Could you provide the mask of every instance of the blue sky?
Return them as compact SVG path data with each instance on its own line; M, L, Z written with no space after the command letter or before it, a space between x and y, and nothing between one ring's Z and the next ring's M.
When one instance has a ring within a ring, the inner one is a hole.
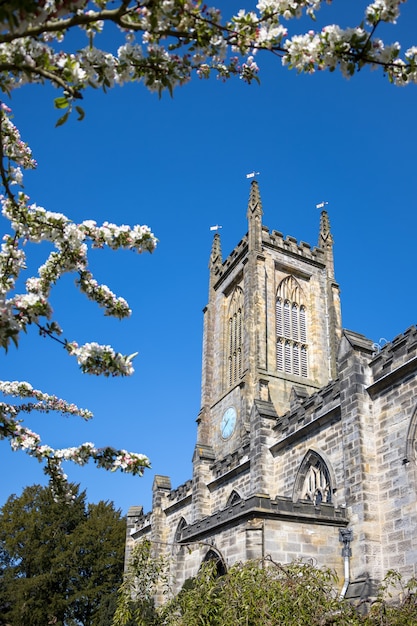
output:
M335 272L341 288L343 327L361 332L375 341L390 340L415 323L417 299L415 269L417 218L416 174L417 162L416 87L395 88L378 72L362 71L349 82L336 73L301 76L282 68L278 58L259 54L261 85L248 86L236 79L226 83L196 80L161 99L139 86L127 86L104 93L92 91L84 97L85 121L70 120L63 128L53 128L58 114L53 108L54 90L30 86L15 92L10 103L23 138L30 143L40 167L26 177L26 190L35 202L74 219L148 224L160 241L154 255L97 251L91 256L91 267L97 278L128 300L134 312L129 320L121 322L103 317L100 310L75 290L74 277L66 277L54 290L51 303L68 340L108 342L121 352L140 352L135 361L135 375L128 379L108 379L85 376L56 343L38 337L34 328L21 338L20 347L0 356L0 378L26 380L34 386L92 410L96 417L89 423L52 414L29 417L28 425L41 434L44 441L60 448L90 440L148 454L153 466L142 478L68 465L69 478L82 484L90 501L111 500L126 513L131 504L151 508L151 488L154 474L170 475L173 488L190 478L200 400L202 310L207 300L208 275L207 268L212 238L209 226L220 223L224 258L247 232L246 211L249 191L248 172L258 170L266 226L315 245L318 237L319 212L314 205L326 200L335 242ZM24 486L45 481L40 464L1 442L3 477L0 487L0 506L12 492L19 495ZM387 39L411 44L417 15L416 3L406 3L399 24L386 29ZM326 8L328 21L354 25L359 19L350 18L345 3L341 0ZM46 248L34 247L31 262L38 265L46 258Z

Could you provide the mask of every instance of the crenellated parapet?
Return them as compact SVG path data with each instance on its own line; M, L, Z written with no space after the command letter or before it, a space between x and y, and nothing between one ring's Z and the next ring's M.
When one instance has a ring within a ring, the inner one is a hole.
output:
M274 230L270 233L268 227L263 227L262 234L262 240L263 244L272 248L279 249L285 252L293 255L300 256L309 261L312 261L324 265L325 261L325 254L322 248L316 247L312 248L310 244L303 241L298 242L296 238L289 236L284 237L281 232Z
M312 414L318 411L324 406L328 407L329 404L338 403L340 390L339 382L338 380L332 381L326 386L303 400L301 399L296 410L289 411L277 419L277 429L284 429L286 424L300 423L306 419L311 419Z
M127 517L128 523L128 536L136 539L138 536L142 535L144 531L149 533L151 526L152 516L151 512L137 516L131 514L131 509L129 509Z
M312 432L330 421L340 421L340 385L338 380L331 382L325 387L308 397L303 401L301 398L295 410L289 411L279 418L274 429L277 437L277 441L271 448L271 452L275 454L293 441Z
M151 531L153 521L152 512L144 514L142 507L131 507L128 512L127 518L128 532L128 537L135 539L147 536ZM165 514L172 513L176 510L190 504L192 497L192 480L188 480L175 489L168 491L165 506L163 507Z
M220 460L215 462L211 467L212 472L214 477L218 478L235 469L241 466L242 462L247 460L249 449L249 445L239 449L228 455L224 458Z
M417 370L417 326L411 326L403 333L394 338L391 342L386 344L370 362L373 383L367 388L371 396L389 386L393 385L397 380L401 380L407 375Z
M373 376L375 380L386 374L387 372L392 371L393 367L398 367L417 355L417 326L411 326L403 333L397 336L390 342L383 346L370 364L373 372Z
M219 265L215 268L214 273L216 283L228 276L230 272L235 266L239 262L244 258L247 253L248 249L248 235L246 235L237 245L232 251L229 255L224 261L222 265Z
M262 242L266 247L278 249L304 259L324 266L325 262L325 254L324 250L318 247L312 247L309 243L302 241L298 242L297 239L289 235L285 237L281 232L274 230L270 232L267 226L262 226ZM230 271L234 268L236 264L244 258L248 250L248 235L245 235L220 266L219 263L213 270L217 282L229 275Z
M168 496L169 503L177 503L183 500L188 497L192 495L192 480L188 480L179 486L175 489L171 490Z
M282 537L282 523L289 521L308 523L313 522L318 525L327 524L331 527L345 527L348 522L345 509L336 508L332 505L322 503L318 506L313 507L310 503L300 502L294 503L290 498L278 497L273 499L261 494L254 494L250 498L233 503L205 518L187 526L182 530L181 539L184 543L188 543L200 541L206 541L223 527L232 526L246 532L247 526L238 526L239 522L247 522L254 519L261 520L280 520L280 532L276 535L275 543L279 542Z

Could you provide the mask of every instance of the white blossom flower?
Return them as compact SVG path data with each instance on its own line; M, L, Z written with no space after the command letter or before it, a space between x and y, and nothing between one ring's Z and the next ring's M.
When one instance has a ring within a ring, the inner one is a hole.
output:
M88 86L105 89L131 81L142 82L149 89L161 93L186 83L194 72L202 79L214 73L223 81L235 75L248 82L258 79L259 68L254 56L258 50L271 50L282 57L282 65L307 73L323 70L339 70L348 78L365 64L382 69L395 85L417 84L417 46L410 46L403 55L399 43L387 44L374 32L382 21L392 25L398 20L403 0L374 0L367 5L362 26L345 28L330 24L317 32L294 20L303 15L314 19L323 0L258 0L255 11L241 10L227 22L222 22L220 11L188 0L159 0L151 4L120 4L120 11L112 12L105 0L70 0L46 0L40 3L23 3L16 22L3 15L0 31L6 34L0 41L0 76L3 93L7 94L24 85L49 82L62 91L55 104L66 111L61 123L73 109L81 110L77 103ZM150 229L144 225L128 226L105 222L102 226L89 219L78 225L61 213L49 211L33 202L22 190L15 194L10 189L23 188L24 171L36 168L36 161L12 120L12 112L4 101L0 106L3 195L0 199L2 214L10 224L10 233L4 236L0 248L0 347L6 350L33 324L42 333L60 341L61 328L53 316L50 300L51 287L66 273L75 272L78 289L103 309L105 314L119 318L127 317L131 312L128 303L105 285L98 282L89 269L88 258L90 248L128 249L140 253L154 251L158 242ZM0 391L20 401L0 403L3 424L2 437L8 438L14 450L23 450L42 461L57 490L70 500L73 496L67 486L61 463L66 459L83 465L91 459L102 468L140 473L150 464L146 457L111 448L97 449L92 443L56 450L40 442L40 436L28 429L18 420L29 411L55 411L88 419L92 413L33 388L27 383L2 381ZM95 375L118 376L131 375L134 355L122 355L111 347L93 342L81 346L74 342L63 342L68 353L75 356L82 370ZM47 242L53 249L33 276L26 276L26 244ZM125 43L114 53L101 49L98 42L112 16L125 35ZM88 38L88 45L77 52L68 51L65 44L68 30L79 27Z

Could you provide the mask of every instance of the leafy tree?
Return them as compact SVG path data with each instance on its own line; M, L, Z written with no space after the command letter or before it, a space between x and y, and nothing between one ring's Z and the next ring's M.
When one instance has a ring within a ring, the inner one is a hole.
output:
M417 46L410 47L402 56L400 44L387 45L377 36L382 25L396 24L404 0L376 0L368 4L364 15L357 15L356 4L351 2L353 27L348 28L326 23L305 32L305 19L300 32L292 26L296 18L304 15L315 20L323 0L259 0L253 11L242 10L224 21L218 9L209 7L199 0L93 0L5 1L0 3L0 88L4 96L0 109L0 180L4 192L1 200L3 216L10 221L10 232L5 235L0 253L0 347L6 351L11 344L18 344L20 333L31 327L62 344L69 355L74 356L83 372L98 375L124 376L133 373L132 360L135 355L122 355L111 347L90 343L80 346L75 341L61 340L62 330L50 307L50 290L64 273L75 272L79 290L105 310L104 314L123 319L131 313L127 302L96 281L88 266L88 247L126 248L138 252L154 250L157 241L147 226L121 227L106 223L101 226L90 220L75 224L65 216L30 203L23 190L23 171L37 167L30 149L22 140L7 102L14 89L31 83L50 84L61 90L54 104L62 114L56 125L64 124L73 110L82 120L84 112L79 103L87 87L107 89L128 82L143 82L147 88L160 94L186 82L194 75L207 79L214 72L224 80L236 74L249 83L259 77L254 54L264 49L279 57L284 65L302 72L339 69L348 77L366 65L381 68L392 82L400 85L417 82ZM12 403L0 402L0 438L8 439L13 449L22 449L42 462L57 491L65 492L65 478L60 465L64 459L83 464L92 458L99 466L139 474L150 464L146 456L112 448L98 449L91 443L59 450L42 444L39 435L26 428L20 419L29 411L53 411L90 418L90 412L34 388L28 383L2 381L0 391L14 399ZM23 293L17 293L26 264L26 242L48 241L55 247L35 276L27 277ZM101 34L110 30L118 52L100 48ZM66 36L74 29L81 30L86 43L77 50L70 47L77 38Z
M407 626L417 623L417 578L412 578L405 582L399 573L394 570L390 570L380 586L377 598L372 604L364 622L365 626Z
M224 575L219 576L216 560L204 562L195 578L187 580L178 595L157 609L152 602L158 585L166 585L166 565L162 560L152 557L151 543L145 542L135 547L127 574L119 591L118 607L114 616L113 626L277 626L409 626L417 623L417 580L413 578L405 583L397 572L390 571L380 586L376 599L354 605L339 598L340 585L332 571L326 568L317 568L310 563L299 561L283 565L267 559L234 564Z
M217 577L216 563L208 562L203 565L192 586L188 585L188 589L182 592L161 610L162 623L172 626L191 626L205 624L228 626L251 625L261 624L266 625L285 624L285 626L323 626L329 624L337 624L343 626L359 624L359 618L350 604L340 602L335 591L335 576L329 569L318 569L309 563L297 562L285 566L266 560L261 563L253 561L232 566L225 576Z
M36 485L25 489L20 497L12 495L1 509L0 520L0 603L4 622L19 626L43 626L47 624L77 624L85 626L110 626L114 609L114 597L122 578L124 554L125 522L110 502L86 505L85 492L79 493L76 485L70 485L72 496L71 502L55 501L49 489Z

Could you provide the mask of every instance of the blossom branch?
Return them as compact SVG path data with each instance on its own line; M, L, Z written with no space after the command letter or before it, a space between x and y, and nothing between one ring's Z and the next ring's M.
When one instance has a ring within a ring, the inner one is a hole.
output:
M79 465L84 465L92 459L97 466L114 472L118 470L136 475L142 475L145 468L150 467L149 459L144 455L116 449L110 446L98 448L93 444L88 442L75 447L55 449L48 445L41 444L41 436L27 428L17 419L20 413L36 411L44 412L57 411L64 415L77 415L87 420L92 418L92 413L73 404L68 403L54 396L32 388L29 383L23 382L0 381L0 390L5 396L9 395L21 399L35 398L38 402L24 402L19 405L0 402L0 439L8 439L13 451L21 450L45 464L44 471L50 477L54 490L61 495L68 495L69 487L62 469L62 462L71 461Z
M412 46L400 57L400 44L387 45L375 35L380 23L396 24L403 0L375 0L366 6L365 17L360 26L343 29L333 24L301 34L287 34L289 22L305 14L314 20L323 0L258 0L254 11L241 10L225 23L218 9L207 7L197 0L172 0L120 1L115 5L105 0L50 0L46 2L26 1L23 8L13 3L2 3L0 14L0 89L8 96L16 88L28 83L49 83L63 91L63 95L55 100L55 106L66 111L57 124L64 123L72 111L73 103L89 87L107 88L141 80L147 88L160 94L190 80L194 73L202 79L214 73L224 81L235 75L248 83L258 80L259 69L254 54L264 50L281 58L282 64L299 72L339 69L348 78L365 65L382 68L395 85L417 84L417 46ZM88 253L91 248L129 249L139 253L154 251L157 240L147 226L118 226L109 222L99 226L91 220L76 224L63 214L49 211L33 203L23 191L23 171L37 167L29 147L21 139L7 106L2 103L0 111L0 180L5 191L0 200L3 216L10 221L11 233L4 236L0 251L0 347L7 350L11 341L17 345L20 333L33 323L42 335L51 337L75 357L82 371L94 375L123 376L132 374L135 354L121 355L110 346L89 342L82 346L60 339L62 329L52 318L50 295L53 285L66 273L75 272L80 291L104 309L105 314L121 319L130 315L129 305L106 286L97 282L88 266ZM0 392L21 399L20 403L0 403L0 438L9 439L13 449L22 449L45 464L45 470L58 492L65 493L66 481L61 462L71 460L82 465L91 458L98 466L140 474L149 464L147 457L109 448L98 449L91 443L58 451L41 443L40 436L26 428L17 417L32 411L77 414L86 419L92 416L89 412L31 388L27 383L0 382ZM25 243L39 243L45 241L52 243L54 248L35 276L27 278L23 293L15 293L16 280L26 268ZM113 24L122 31L122 42L115 54L92 45L106 27ZM74 28L82 29L89 38L87 47L76 51L65 50L65 35ZM20 192L13 194L13 185L20 187ZM80 119L84 112L76 106Z

